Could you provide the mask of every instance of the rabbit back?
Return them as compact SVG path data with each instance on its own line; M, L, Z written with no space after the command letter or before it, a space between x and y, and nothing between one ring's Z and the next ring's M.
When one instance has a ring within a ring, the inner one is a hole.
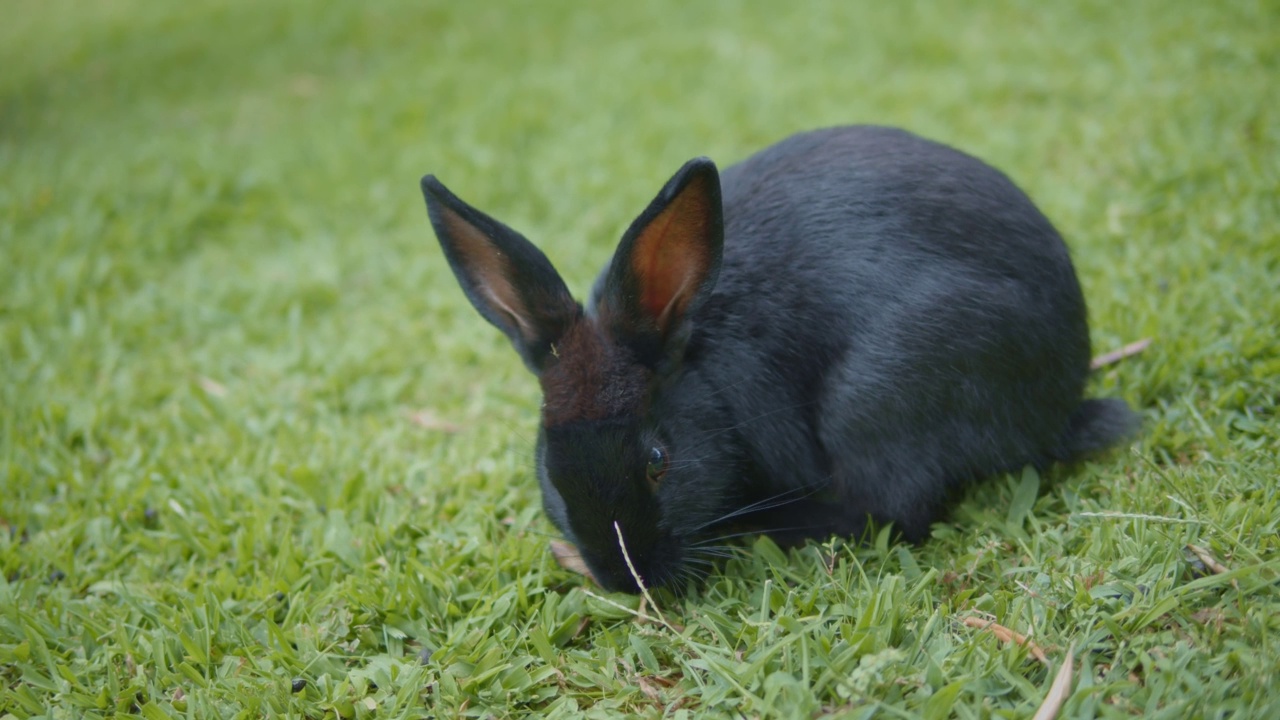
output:
M725 232L723 267L713 295L695 317L685 362L687 382L714 393L740 450L747 499L823 485L821 496L776 512L766 524L795 521L812 524L800 535L859 534L868 516L896 523L907 537L922 537L953 487L983 475L1046 462L1111 441L1128 423L1124 406L1080 411L1090 352L1084 300L1064 242L1046 218L1005 175L971 156L900 130L856 125L795 135L722 172ZM1089 435L1099 436L1073 445L1068 434Z

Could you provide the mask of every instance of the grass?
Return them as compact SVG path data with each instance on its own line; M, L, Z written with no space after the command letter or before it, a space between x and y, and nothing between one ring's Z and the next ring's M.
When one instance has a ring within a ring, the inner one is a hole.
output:
M888 3L374 4L53 0L9 5L0 30L0 717L239 717L1027 717L1040 705L1069 646L1078 660L1063 717L1280 717L1280 422L1280 105L1280 13L1272 2ZM597 594L551 559L530 460L538 389L509 348L465 303L433 240L415 184L428 171L538 241L581 294L627 224L681 161L705 153L726 164L798 129L855 121L901 125L987 158L1022 184L1068 237L1088 296L1097 351L1151 335L1152 348L1096 375L1091 393L1123 396L1144 413L1144 435L1131 447L1077 468L999 478L974 489L925 546L816 544L787 554L760 539L689 598L658 597L667 626L636 620L637 598ZM976 615L1032 636L1053 667L963 621ZM1184 547L1204 546L1229 570L1215 575Z

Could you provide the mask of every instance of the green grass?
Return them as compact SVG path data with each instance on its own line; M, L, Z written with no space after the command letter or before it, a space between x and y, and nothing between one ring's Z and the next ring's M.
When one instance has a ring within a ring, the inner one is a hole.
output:
M1076 648L1075 685L1063 717L1280 717L1280 422L1280 83L1280 10L1271 2L980 3L441 3L47 1L5 4L0 47L0 717L504 717L513 716L1028 717L1040 704L1068 647ZM1144 434L1132 447L1070 470L997 479L973 490L927 545L812 546L788 553L756 541L691 597L657 599L672 628L638 621L553 562L530 463L538 389L503 339L465 304L429 229L416 182L427 171L538 241L580 294L633 216L683 160L704 153L726 164L796 130L850 121L900 125L971 151L1011 173L1068 236L1088 298L1098 351L1151 335L1150 350L1096 375L1091 393L1122 396L1144 412ZM1034 637L1055 667L962 622L976 613ZM1205 546L1231 571L1209 576L1183 548ZM450 433L409 419L422 410L461 429Z

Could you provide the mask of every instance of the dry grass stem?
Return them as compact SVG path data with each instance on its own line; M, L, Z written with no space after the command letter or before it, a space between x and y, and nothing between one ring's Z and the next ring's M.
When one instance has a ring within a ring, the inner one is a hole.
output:
M1145 338L1128 344L1118 349L1098 356L1093 359L1090 366L1090 370L1096 370L1142 352L1152 343L1152 338Z
M615 521L613 524L618 538L619 546L627 566L634 580L641 591L643 598L653 609L662 625L679 634L678 629L666 620L657 604L652 598L647 587L635 567L629 555L619 523Z
M583 593L614 608L625 612L639 619L649 622L665 624L663 620L646 614L605 597L586 589L582 589Z

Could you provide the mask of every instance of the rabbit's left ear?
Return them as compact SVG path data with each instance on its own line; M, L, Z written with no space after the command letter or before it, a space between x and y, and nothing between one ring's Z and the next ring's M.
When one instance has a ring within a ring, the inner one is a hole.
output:
M719 175L715 164L707 158L697 158L685 164L666 184L656 197L625 233L615 253L600 296L601 316L607 326L644 355L657 350L680 329L693 310L710 295L718 275L723 253L723 216Z
M464 292L478 312L507 336L530 370L539 374L554 353L554 344L581 315L581 309L570 294L561 278L544 254L517 232L459 199L431 174L422 179L421 184L430 219L448 262Z

